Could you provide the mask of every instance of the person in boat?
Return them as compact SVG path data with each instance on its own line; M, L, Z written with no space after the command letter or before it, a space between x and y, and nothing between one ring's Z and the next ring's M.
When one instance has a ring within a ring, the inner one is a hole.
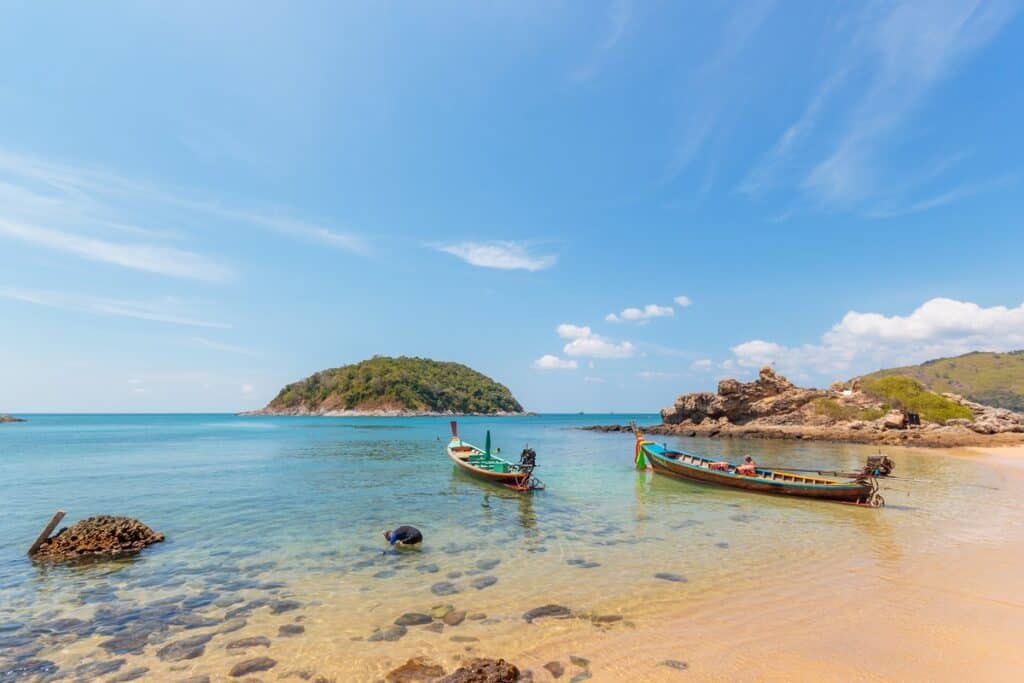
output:
M736 470L736 474L743 476L755 476L757 467L756 463L751 456L748 454L744 456L744 461L742 465L737 466Z
M416 528L408 525L402 525L393 530L384 531L384 538L392 545L409 546L421 543L423 539L421 532Z

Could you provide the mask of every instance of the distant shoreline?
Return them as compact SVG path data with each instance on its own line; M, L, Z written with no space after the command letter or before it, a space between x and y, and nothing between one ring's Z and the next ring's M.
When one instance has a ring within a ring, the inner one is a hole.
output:
M512 417L533 416L538 414L531 412L509 412L501 411L493 413L465 413L422 411L390 410L338 410L319 412L304 410L283 410L285 411L260 409L252 411L245 411L234 414L243 417L262 416L285 417Z

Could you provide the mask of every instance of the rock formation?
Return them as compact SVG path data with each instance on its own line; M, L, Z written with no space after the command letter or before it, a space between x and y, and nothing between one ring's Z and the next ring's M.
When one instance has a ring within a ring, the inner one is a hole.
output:
M742 383L734 379L725 379L719 382L717 394L702 392L680 396L672 407L660 411L664 424L680 424L686 422L699 424L707 420L717 421L725 420L733 424L742 424L758 419L787 416L816 398L826 396L828 392L796 387L784 377L776 374L771 367L761 368L758 379L749 383Z
M0 423L26 422L26 419L16 417L11 415L0 414Z
M88 518L62 529L44 542L33 556L34 559L42 559L61 562L70 560L112 558L137 553L147 546L164 540L164 535L156 532L144 524L131 518L102 515Z
M929 420L922 416L920 424L912 424L906 411L870 392L856 379L847 384L835 383L827 390L798 387L769 367L761 368L756 380L746 383L731 379L721 380L716 393L700 392L679 396L672 406L661 411L662 424L644 427L644 433L692 436L728 436L832 440L865 443L892 443L926 446L963 446L1017 443L1024 441L1024 415L1005 409L983 405L951 393L931 396L949 406L967 408L958 412L974 418ZM591 428L600 431L628 431L628 427L614 425Z

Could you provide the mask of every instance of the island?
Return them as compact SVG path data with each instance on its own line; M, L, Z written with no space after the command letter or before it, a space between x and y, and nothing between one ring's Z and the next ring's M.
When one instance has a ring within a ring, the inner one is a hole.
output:
M685 436L803 439L939 447L1016 444L1024 442L1024 416L1008 409L985 405L951 392L936 393L911 376L881 372L844 382L837 382L827 389L798 387L769 367L763 367L755 381L745 383L734 379L724 379L719 384L716 393L700 392L682 395L670 406L661 411L662 424L642 426L643 433ZM605 425L584 428L599 431L628 431L633 427L622 425Z
M525 411L508 388L479 372L459 363L438 361L425 358L376 356L358 363L321 371L284 387L265 408L241 415L343 416L519 415Z
M0 423L7 423L26 422L26 419L16 417L11 415L0 414Z

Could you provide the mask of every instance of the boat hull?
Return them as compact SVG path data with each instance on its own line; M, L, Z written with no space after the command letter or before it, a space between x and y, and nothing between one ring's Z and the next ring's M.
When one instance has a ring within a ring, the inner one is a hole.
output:
M472 446L460 442L457 446L454 442L446 448L447 455L459 469L477 478L495 483L514 490L529 490L528 474L517 472L496 472L475 466L467 461L469 454L482 454L483 451Z
M708 459L679 451L673 451L653 443L643 443L640 447L654 471L665 475L696 482L755 492L850 503L868 503L874 491L870 483L855 481L846 482L798 475L780 470L757 469L758 476L744 476L729 472L710 469Z

